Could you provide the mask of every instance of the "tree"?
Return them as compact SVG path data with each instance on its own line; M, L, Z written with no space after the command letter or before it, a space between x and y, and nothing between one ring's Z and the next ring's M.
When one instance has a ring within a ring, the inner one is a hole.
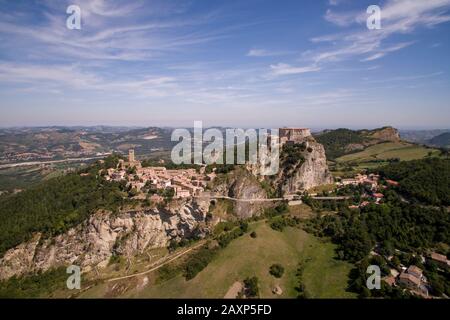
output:
M281 278L284 273L284 267L282 265L278 264L274 264L270 266L269 273L273 276L277 278Z
M371 297L371 292L368 288L364 286L362 289L361 294L360 293L361 298L367 298Z
M258 279L255 275L254 277L248 278L247 277L244 281L245 291L245 295L250 298L253 297L258 297L259 295L259 290Z
M138 193L138 192L136 188L132 188L129 192L129 197L133 197L137 195Z

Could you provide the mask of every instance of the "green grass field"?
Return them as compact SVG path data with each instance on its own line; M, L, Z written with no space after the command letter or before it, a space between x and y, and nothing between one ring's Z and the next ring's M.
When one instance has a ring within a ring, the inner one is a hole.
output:
M186 281L181 275L156 285L151 281L142 289L135 285L122 294L121 297L144 298L222 298L235 281L241 281L250 276L255 276L259 277L260 294L261 298L274 298L279 297L272 293L272 288L278 284L284 292L280 297L288 298L297 296L295 288L298 284L295 274L299 262L302 261L304 266L303 282L310 296L314 298L353 298L353 294L346 291L348 275L352 265L348 263L334 259L334 245L323 241L297 228L287 228L282 232L272 230L265 222L261 221L251 225L251 229L257 233L257 238L252 238L247 234L231 242L229 246L222 250L212 262L192 280ZM111 285L102 284L85 292L79 297L100 297L105 295L106 291L111 289ZM277 279L269 274L269 267L275 263L279 263L286 269L282 278Z
M398 158L403 161L421 159L429 155L430 152L432 156L438 156L440 152L438 150L404 142L387 142L371 146L362 151L356 153L345 155L335 160L339 163L351 162L364 163L368 165L374 165L374 163L370 163L370 161L377 160L386 160L394 158Z

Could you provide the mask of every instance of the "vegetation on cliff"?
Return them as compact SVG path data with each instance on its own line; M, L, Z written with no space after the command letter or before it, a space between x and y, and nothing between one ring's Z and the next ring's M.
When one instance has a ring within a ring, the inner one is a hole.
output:
M51 296L52 293L57 290L61 290L65 289L65 286L68 275L64 267L53 269L46 272L18 277L13 277L7 280L0 282L0 298L39 298Z
M21 243L30 239L33 233L40 232L45 236L53 236L64 232L82 222L98 209L103 209L115 211L123 202L123 190L124 186L118 183L107 183L102 178L97 176L98 170L116 159L110 158L103 163L95 165L85 170L84 175L73 173L43 182L36 186L15 195L1 198L0 203L0 218L2 222L0 226L0 258L9 249Z

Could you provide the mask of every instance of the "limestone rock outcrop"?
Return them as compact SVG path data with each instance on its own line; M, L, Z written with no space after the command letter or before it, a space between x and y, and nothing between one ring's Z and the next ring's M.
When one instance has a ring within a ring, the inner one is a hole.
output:
M7 251L0 261L0 279L7 279L15 275L20 275L32 272L44 271L57 266L75 264L83 268L106 264L114 253L126 256L131 256L142 252L147 249L167 246L172 239L179 239L194 236L202 237L208 232L205 221L210 203L188 201L171 207L162 209L147 209L122 212L118 214L103 211L99 211L91 216L88 220L58 236L44 239L40 233L35 234L32 239Z
M238 167L233 172L228 174L225 181L215 186L212 191L216 194L220 194L235 199L244 199L248 200L253 199L266 199L267 195L260 182L255 175L254 175L244 167ZM265 207L267 207L268 203L261 202L241 201L233 201L233 213L240 218L248 218L254 216L260 215Z
M301 191L307 190L317 186L333 183L333 178L328 168L324 147L319 143L317 143L311 136L306 143L305 151L302 154L303 159L299 160L292 170L283 171L284 163L280 163L280 170L273 183L281 190L283 194L292 194Z
M380 141L389 141L396 142L400 141L400 136L398 130L392 127L386 127L378 129L372 131L369 135L369 137Z

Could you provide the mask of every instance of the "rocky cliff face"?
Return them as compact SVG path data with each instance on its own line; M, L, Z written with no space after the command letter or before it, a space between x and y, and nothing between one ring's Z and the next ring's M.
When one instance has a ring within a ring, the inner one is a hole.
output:
M392 127L386 127L378 129L372 131L369 135L369 137L380 141L389 141L396 142L400 141L400 136L398 130Z
M279 187L282 190L283 194L291 194L296 192L310 189L321 185L333 183L333 177L328 169L327 160L325 154L325 150L321 144L311 140L307 145L307 149L303 154L304 159L293 171L286 175L286 174L281 171L278 177Z
M233 172L228 174L225 180L215 186L211 192L236 199L264 199L268 197L257 178L249 171L244 168L238 167ZM267 205L267 203L257 202L253 202L233 201L233 213L240 218L247 218L261 214L263 210Z
M166 209L151 209L125 212L115 215L109 212L98 212L91 216L88 220L65 233L50 239L43 239L41 234L36 234L30 241L23 243L8 251L0 261L0 279L6 279L16 275L20 275L31 272L42 271L62 265L75 264L83 268L97 266L106 266L111 256L115 253L126 256L131 256L142 252L147 249L166 246L171 239L187 238L193 236L203 236L208 232L204 222L209 208L209 202L185 202Z
M282 191L283 194L292 194L300 191L307 190L320 185L333 183L333 178L328 168L324 147L319 143L318 143L311 137L310 137L304 141L304 150L299 152L293 159L284 158L282 157L280 161L280 169L278 174L271 182L275 187Z

